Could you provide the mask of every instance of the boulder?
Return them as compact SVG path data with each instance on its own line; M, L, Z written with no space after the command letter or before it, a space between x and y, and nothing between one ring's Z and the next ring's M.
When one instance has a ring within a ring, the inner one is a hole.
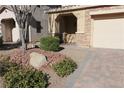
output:
M42 66L47 63L47 61L46 57L42 54L36 53L37 52L33 52L31 53L30 54L30 60L29 64L35 68L38 69Z

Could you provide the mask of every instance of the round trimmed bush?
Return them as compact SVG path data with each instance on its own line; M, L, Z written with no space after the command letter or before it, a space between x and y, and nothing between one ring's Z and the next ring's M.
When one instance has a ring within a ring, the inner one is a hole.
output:
M40 39L40 48L41 48L47 51L58 51L60 47L58 46L60 45L59 42L59 38L50 36L46 37L44 37Z
M4 75L5 82L4 83L5 87L12 88L44 88L48 86L48 78L47 74L42 73L42 71L38 71L33 69L27 69L15 67L8 70L10 71L8 72Z
M62 77L67 76L74 72L75 70L76 68L77 70L77 65L73 60L69 58L65 58L65 59L58 63L54 64L53 63L53 68L55 72L56 72L58 76Z

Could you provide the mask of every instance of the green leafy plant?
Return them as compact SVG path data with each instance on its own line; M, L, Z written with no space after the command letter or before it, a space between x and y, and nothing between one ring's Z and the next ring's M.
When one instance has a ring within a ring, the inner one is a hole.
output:
M16 67L18 65L9 61L9 57L1 57L0 60L0 76L4 76L4 74L8 72L11 67Z
M13 88L35 88L33 87L40 88L44 88L48 86L49 84L48 79L49 81L49 78L47 74L32 68L29 66L24 66L14 63L10 62L10 60L9 56L5 56L1 55L0 58L0 76L3 77L4 81L4 87Z
M55 72L56 72L58 76L62 77L67 76L74 72L75 70L76 68L77 70L77 65L73 60L69 58L65 58L65 59L55 64L53 64L53 68Z
M50 36L46 37L44 37L40 39L40 48L41 48L47 51L58 51L60 47L59 46L59 38Z
M33 69L27 69L15 67L14 68L10 68L9 71L10 72L7 72L4 76L5 81L4 83L5 87L12 88L43 88L47 87L49 83L48 82L48 75L43 73L42 71L38 71Z

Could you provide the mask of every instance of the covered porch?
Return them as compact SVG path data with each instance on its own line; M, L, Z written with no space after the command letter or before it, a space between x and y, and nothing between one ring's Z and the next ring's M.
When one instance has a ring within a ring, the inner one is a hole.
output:
M62 10L55 12L50 12L48 13L49 17L49 32L54 36L56 36L60 38L60 43L70 44L74 44L81 45L81 39L85 30L85 11L78 10L76 11L70 11L72 10L64 11L60 11Z

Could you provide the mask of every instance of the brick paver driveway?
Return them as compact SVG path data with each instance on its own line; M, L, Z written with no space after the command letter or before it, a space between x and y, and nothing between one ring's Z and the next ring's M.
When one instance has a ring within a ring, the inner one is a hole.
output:
M96 88L100 88L98 87L105 88L111 88L120 87L124 87L124 50L105 49L104 49L86 48L87 49L82 49L82 51L81 51L83 56L81 61L78 63L79 67L78 68L73 74L69 76L67 81L65 85L65 87L85 87L92 88L90 87ZM79 55L81 56L81 52ZM76 55L78 55L77 53Z

